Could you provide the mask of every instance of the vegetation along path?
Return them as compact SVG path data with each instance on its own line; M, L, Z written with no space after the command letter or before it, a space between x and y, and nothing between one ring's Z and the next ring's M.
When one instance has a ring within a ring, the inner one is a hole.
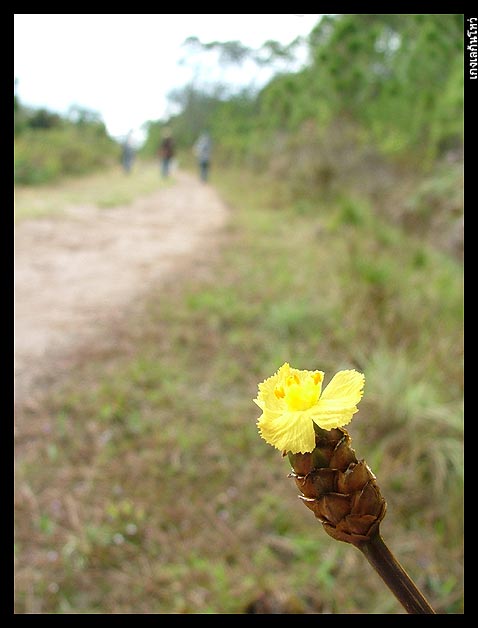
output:
M176 171L170 184L149 195L139 197L131 204L99 209L96 205L71 206L60 215L22 220L15 229L15 399L17 404L32 400L43 379L67 370L76 352L101 338L115 321L121 319L129 305L147 292L149 287L168 277L178 269L195 263L201 253L210 249L227 216L227 208L213 188L185 172Z

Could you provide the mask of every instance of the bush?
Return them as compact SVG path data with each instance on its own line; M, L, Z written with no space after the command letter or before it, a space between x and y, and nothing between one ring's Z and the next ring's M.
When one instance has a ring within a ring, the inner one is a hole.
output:
M101 138L94 129L80 129L75 126L71 125L64 128L27 130L15 139L14 172L14 180L16 184L34 185L44 183L58 178L63 175L72 175L83 174L108 165L118 157L119 149L118 145L106 135Z

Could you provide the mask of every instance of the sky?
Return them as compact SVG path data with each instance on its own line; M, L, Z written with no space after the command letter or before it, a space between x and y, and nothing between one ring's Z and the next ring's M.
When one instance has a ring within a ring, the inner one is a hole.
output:
M182 45L186 38L195 36L202 42L237 40L248 47L259 48L266 40L275 40L287 45L299 35L307 36L322 17L318 14L14 14L14 76L17 81L16 93L23 106L42 107L65 115L71 106L79 106L99 113L111 136L121 139L132 129L139 142L142 138L141 126L148 120L166 119L174 110L166 98L169 91L187 84L192 78L194 71L192 58L183 63L185 49ZM223 70L219 78L238 84L263 84L269 76L248 65L242 70Z

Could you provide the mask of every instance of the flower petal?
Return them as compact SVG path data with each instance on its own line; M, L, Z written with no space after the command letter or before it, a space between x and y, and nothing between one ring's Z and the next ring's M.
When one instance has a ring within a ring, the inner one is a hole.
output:
M311 417L315 423L324 429L331 429L343 426L349 423L354 415L358 410L356 406L362 397L365 378L363 374L353 370L344 370L337 373L323 391L321 396L317 404L313 409Z
M361 399L363 395L363 389L365 378L363 374L352 369L339 371L332 379L323 391L321 397L322 400L341 400L345 403L356 405Z
M287 451L293 453L305 453L313 451L315 447L315 433L312 421L301 412L286 412L278 416L273 413L264 412L257 422L257 426L262 438L271 445L282 451Z
M258 385L258 395L254 402L263 410L266 408L273 408L279 411L284 405L283 401L279 400L274 393L276 387L283 379L289 375L290 371L290 366L288 363L284 363L275 374L268 378Z

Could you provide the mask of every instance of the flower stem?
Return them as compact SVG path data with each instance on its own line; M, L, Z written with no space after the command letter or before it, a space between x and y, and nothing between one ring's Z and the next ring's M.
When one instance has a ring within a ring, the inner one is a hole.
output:
M409 614L434 614L436 613L419 590L406 572L388 548L379 533L371 537L369 541L355 546L359 548L367 559Z

